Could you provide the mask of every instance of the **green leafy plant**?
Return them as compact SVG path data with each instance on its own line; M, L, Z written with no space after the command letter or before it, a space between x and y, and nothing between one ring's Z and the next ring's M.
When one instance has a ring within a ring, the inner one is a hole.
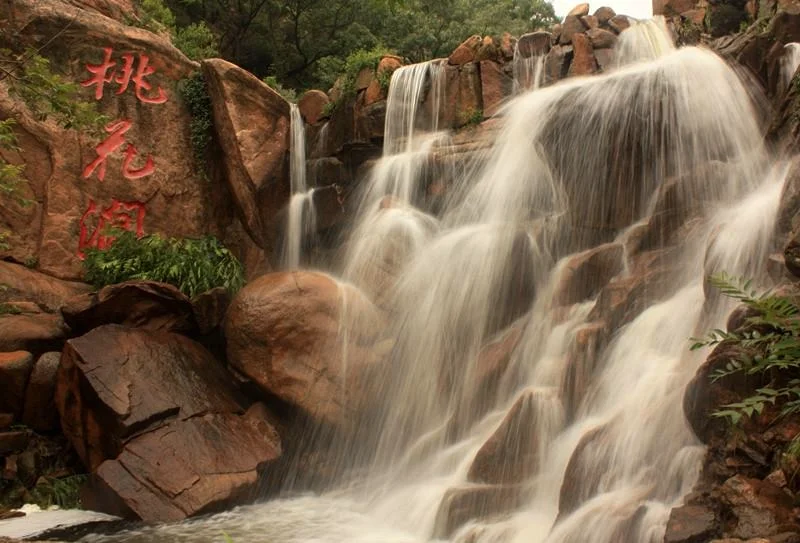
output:
M198 23L193 23L185 27L176 29L173 33L173 44L192 60L200 60L219 56L219 51L216 37L208 26L203 20Z
M461 125L465 127L475 126L483 122L484 118L484 113L482 109L471 109L463 112L460 116Z
M297 92L293 89L285 87L280 83L274 75L270 75L263 78L263 82L269 86L284 98L287 102L296 102L298 97Z
M178 85L178 90L182 100L189 110L191 115L190 128L190 137L192 145L194 161L197 171L207 178L209 146L212 140L213 118L212 103L205 80L202 75L198 73L194 77L182 80Z
M61 478L47 477L40 477L36 485L31 491L31 496L35 503L44 509L54 506L57 506L63 509L76 509L81 507L80 494L80 489L88 480L88 475L73 475Z
M705 339L694 339L693 350L725 343L741 347L739 355L729 360L725 366L713 372L711 377L714 381L734 375L759 375L768 379L769 385L756 390L754 394L739 402L729 404L716 411L712 416L730 419L733 424L738 424L743 418L762 413L766 405L780 405L782 417L800 412L800 308L788 297L775 294L769 291L760 293L752 288L751 282L721 274L710 277L711 284L726 296L739 301L751 310L752 316L746 319L746 324L741 331L712 330Z
M162 0L140 0L139 5L139 13L141 26L156 33L173 33L176 24L175 17L169 7L164 4Z
M244 285L244 270L237 258L214 237L208 236L201 239L185 239L165 238L156 234L137 238L133 232L122 232L112 246L104 251L88 250L84 261L85 277L87 281L97 287L136 279L157 281L172 284L190 297L216 287L224 287L234 293Z

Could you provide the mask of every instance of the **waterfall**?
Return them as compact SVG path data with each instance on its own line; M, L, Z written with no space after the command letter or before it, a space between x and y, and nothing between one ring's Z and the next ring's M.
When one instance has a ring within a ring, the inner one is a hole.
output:
M544 75L544 69L545 55L537 55L525 57L521 54L518 42L515 46L513 57L513 94L517 95L527 90L535 90L542 86Z
M785 50L784 55L781 60L781 73L785 89L789 86L800 64L800 43L793 43L795 42L786 44L784 48Z
M316 231L316 212L313 200L314 189L307 189L306 145L305 126L303 118L297 105L292 103L290 107L290 137L291 141L290 154L290 184L291 194L287 214L283 245L281 256L281 263L284 268L294 269L299 267L302 259L302 249L304 241Z
M765 281L764 266L787 169L765 150L753 102L736 73L711 51L695 48L674 49L662 19L635 24L620 35L618 68L607 74L567 81L518 96L507 108L495 146L449 188L445 205L437 214L425 207L425 179L437 175L432 152L449 138L438 131L441 66L431 62L397 70L390 86L383 156L367 180L355 225L341 263L342 279L371 297L390 320L385 335L395 346L377 382L383 406L357 422L366 440L350 442L332 462L353 470L345 483L320 496L288 497L191 523L141 530L127 539L95 537L87 541L210 541L223 530L236 541L251 541L254 534L280 543L313 541L418 543L443 539L460 543L661 543L670 510L680 504L697 480L704 452L684 418L681 396L707 353L688 351L690 337L723 325L731 306L724 300L704 297L705 274L721 271ZM449 522L462 491L492 496L475 508L481 517L465 523ZM608 278L593 286L601 272L579 276L580 262L604 250ZM527 451L524 462L492 462L492 441L503 436L506 455ZM487 346L498 345L516 338L505 362L487 362Z

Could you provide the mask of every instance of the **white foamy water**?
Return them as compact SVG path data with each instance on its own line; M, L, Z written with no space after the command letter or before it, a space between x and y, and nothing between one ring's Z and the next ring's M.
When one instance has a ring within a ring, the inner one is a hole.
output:
M291 193L290 202L288 207L281 260L282 266L287 269L295 269L299 267L302 259L302 251L304 242L316 231L316 211L313 199L314 188L309 190L307 183L306 145L305 124L297 105L292 103L290 107L290 135L291 139L290 158L290 181ZM321 130L321 137L324 137L327 126Z
M426 542L439 537L462 543L660 543L671 508L680 504L697 479L704 452L681 412L683 392L707 353L688 351L690 337L723 325L731 305L704 298L703 275L716 270L761 280L786 170L762 146L754 107L744 86L724 61L705 49L674 49L662 20L633 25L620 36L620 66L610 74L568 81L521 95L506 108L503 127L492 150L448 188L446 205L436 214L425 208L424 190L431 177L433 149L449 136L437 132L440 67L430 62L396 71L389 94L384 154L369 178L341 267L345 281L372 298L384 310L394 346L377 382L383 405L358 421L366 440L347 444L332 462L350 477L325 495L285 498L190 522L86 541L220 541L224 531L237 542ZM519 477L519 497L506 515L484 515L446 534L447 512L439 508L449 491L480 487L468 477L475 456L518 401L526 414L511 435L535 434L537 456ZM625 246L614 286L632 285L626 314L601 297L569 304L559 297L574 253L609 241ZM481 350L510 329L519 332L519 342L487 394ZM664 198L674 206L667 211L686 210L668 253L659 241L637 249L643 230L656 227ZM582 351L579 338L594 327L603 333L596 351ZM662 261L667 268L641 268L644 260ZM701 94L696 88L698 78L708 82Z
M790 84L800 64L800 43L791 42L785 45L784 50L784 55L781 60L781 73L784 83L784 87L788 87Z

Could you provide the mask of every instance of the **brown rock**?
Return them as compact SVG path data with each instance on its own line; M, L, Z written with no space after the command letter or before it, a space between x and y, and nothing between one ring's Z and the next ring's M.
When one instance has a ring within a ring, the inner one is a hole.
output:
M560 277L553 296L553 304L558 305L569 305L581 302L596 296L599 292L610 280L624 269L623 255L624 251L622 245L618 243L608 243L572 256L562 269Z
M512 60L514 55L514 51L516 47L517 40L509 33L505 31L501 39L500 49L503 57L505 61Z
M26 389L33 365L33 357L30 352L20 351L0 353L0 389L2 393L0 397L0 411L17 415L21 415L24 405Z
M375 77L375 72L373 68L369 67L364 67L366 68L361 69L357 75L355 80L354 87L356 93L367 89L372 81L374 81Z
M55 391L57 374L60 361L60 352L50 352L40 356L34 365L27 387L22 420L25 425L40 433L46 433L58 429L58 413L55 403Z
M617 15L610 19L608 23L611 28L618 34L625 30L631 26L630 20L627 16L621 15Z
M592 46L595 49L606 49L613 48L616 44L618 38L616 34L610 31L598 28L588 30L586 34L589 38Z
M519 38L517 45L520 56L527 58L542 56L546 55L555 41L552 33L541 31L536 32L525 34Z
M607 71L614 66L615 60L615 53L614 49L595 49L594 53L599 69L604 72Z
M307 123L311 124L315 124L323 118L326 106L330 103L329 97L323 92L319 90L309 90L302 95L298 102L298 107L301 114Z
M8 455L12 453L21 451L25 449L30 441L30 434L26 431L12 431L8 432L0 432L0 457Z
M483 110L481 87L481 79L477 63L469 63L458 67L452 66L446 66L445 81L445 102L443 106L443 114L442 124L447 127L456 128L463 126L478 112Z
M572 46L562 46L556 45L549 52L545 60L545 72L546 84L551 84L567 77L569 66L569 59L567 55L572 52Z
M0 413L0 430L5 430L11 426L14 421L14 415L10 413Z
M726 481L720 490L720 500L729 507L734 519L735 526L727 533L731 536L744 539L769 536L788 531L787 529L795 520L792 500L785 492L769 483L737 475Z
M567 355L566 370L563 376L561 387L561 393L564 399L564 406L567 418L571 420L578 411L583 400L586 396L599 365L603 349L607 346L610 334L604 321L588 323L575 331L575 339Z
M26 350L34 353L38 353L50 350L60 350L66 335L66 329L61 316L42 313L34 314L4 315L0 316L0 351Z
M697 505L684 505L671 511L664 538L664 543L686 543L706 541L716 533L719 523L714 512L706 507Z
M586 29L597 29L599 26L599 20L595 17L591 15L587 15L582 17L581 16L581 21Z
M579 17L573 15L566 17L562 25L562 31L558 43L562 45L567 45L572 43L573 36L576 34L582 34L585 30L585 28Z
M509 486L494 485L490 486L467 487L450 489L443 498L436 516L434 532L434 537L440 539L450 538L456 530L468 522L474 520L483 520L499 514L510 512L522 505L528 496L527 489L521 486Z
M202 335L206 335L223 326L226 313L231 301L231 297L229 291L223 287L217 287L213 289L197 295L191 300L194 319L197 323L199 331Z
M597 64L595 60L593 48L589 39L586 34L580 33L575 33L572 38L572 42L574 49L574 56L569 71L569 76L580 76L594 74L597 70Z
M513 484L525 481L538 471L540 459L540 450L555 429L551 426L554 421L545 419L556 411L555 404L558 400L552 395L548 396L540 391L528 390L523 392L511 408L497 429L479 450L468 472L468 480L472 482L495 484Z
M602 459L607 457L609 453L607 445L609 438L609 430L607 426L601 426L585 432L571 457L567 467L560 491L558 521L576 510L587 500L596 495L601 480L604 475L601 470L593 469L597 465L602 465Z
M589 3L581 3L577 5L569 12L567 16L573 16L580 17L588 15L590 7Z
M127 328L119 325L105 325L67 343L62 354L56 385L56 400L63 432L88 468L94 470L105 460L117 457L131 436L144 432L169 420L184 420L210 413L241 413L241 399L232 378L214 358L199 345L183 336L166 332Z
M70 298L76 295L89 292L91 287L83 283L64 281L38 272L21 265L0 261L0 285L5 286L0 291L0 302L17 301L21 300L33 302L47 311L55 312Z
M132 0L67 0L70 4L86 9L93 10L105 16L127 24L132 20L138 19L134 5Z
M96 293L86 294L70 299L61 310L65 321L75 335L81 335L104 324L119 324L134 328L142 328L148 330L160 330L181 333L189 333L197 328L193 313L192 304L188 297L172 285L151 281L129 281L124 283L107 286Z
M18 262L35 262L38 270L62 278L75 279L82 275L81 257L86 247L105 246L113 241L104 232L110 223L147 234L156 232L175 237L200 237L209 233L222 237L221 226L229 215L229 198L220 184L203 182L202 165L194 165L188 112L176 89L179 81L193 76L198 68L165 38L59 0L7 0L0 15L4 31L0 39L0 47L21 51L30 48L39 50L70 83L83 83L93 76L86 68L103 64L107 55L114 64L107 74L107 84L89 84L81 90L83 103L97 102L99 109L116 125L117 137L124 137L125 144L108 156L105 170L90 168L97 155L95 148L112 134L79 133L59 127L54 121L37 118L17 98L8 94L7 82L0 83L0 117L14 116L22 151L5 156L14 163L25 163L24 177L28 180L23 195L34 202L22 210L7 198L0 205L0 229L10 231L9 248L0 252L0 257L9 257ZM126 89L121 83L122 55L132 54L133 69L153 70L146 78L147 88L135 89L132 80ZM150 158L154 170L132 180L131 171L144 167ZM125 150L135 147L138 154L125 171ZM111 5L112 1L88 0L82 4ZM43 47L58 33L58 47Z
M178 521L190 516L216 511L252 498L263 472L281 453L280 438L267 421L253 417L245 417L230 413L211 413L198 417L174 421L129 441L118 458L106 461L98 467L85 503L87 507L131 518L139 518L148 522Z
M489 117L495 115L500 108L512 93L513 87L513 78L504 73L497 63L490 61L484 61L480 63L480 73L482 89L483 110L484 116Z
M616 17L616 12L612 8L603 6L605 7L601 7L595 11L594 15L597 19L600 25L606 25L615 15Z
M483 43L481 36L477 35L473 35L461 44L452 52L448 58L448 62L450 65L459 66L472 62L475 60L478 49Z
M653 15L659 15L674 16L679 15L696 7L698 0L656 0L653 4Z
M377 370L376 364L381 358L374 350L381 328L381 318L374 306L357 291L342 285L324 274L311 272L285 272L263 276L242 289L231 304L225 326L229 362L267 392L301 409L315 420L346 429L355 423L354 416L373 403L369 386L369 373ZM343 360L343 345L338 340L343 318L348 324L347 360ZM342 314L342 302L346 295L348 309Z
M274 217L287 202L290 195L288 172L289 134L290 130L289 105L282 97L250 73L224 60L210 59L202 63L213 105L214 126L223 151L227 182L237 206L237 212L248 233L261 248L271 248L271 228L275 228Z

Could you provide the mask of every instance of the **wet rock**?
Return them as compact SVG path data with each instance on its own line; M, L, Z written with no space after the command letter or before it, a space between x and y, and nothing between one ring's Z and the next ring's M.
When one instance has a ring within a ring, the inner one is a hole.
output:
M31 353L22 351L0 353L0 390L2 394L0 398L0 412L12 413L17 416L22 414L25 398L25 392L33 366L33 357Z
M480 63L480 73L482 89L483 110L484 116L489 117L494 116L506 100L511 96L513 87L513 78L504 73L498 63L491 61L484 61Z
M24 266L8 262L0 261L0 283L4 288L0 290L0 302L19 301L26 301L33 302L46 311L55 312L71 297L91 291L91 287L87 284L62 280L43 274Z
M356 414L373 402L369 385L369 372L378 371L381 354L375 350L382 327L382 317L374 306L356 290L339 284L329 276L313 272L285 272L263 276L242 289L231 304L225 326L229 362L258 385L263 391L299 408L314 419L341 429L351 428ZM339 341L340 330L349 330L346 346ZM348 350L344 360L343 347Z
M592 46L590 41L586 34L582 33L575 33L572 38L572 42L574 49L574 54L569 71L569 76L580 76L593 74L597 71L597 67Z
M249 235L262 248L271 248L269 231L276 226L273 222L275 214L288 202L290 194L288 179L288 164L290 121L290 105L277 93L250 73L221 59L209 59L202 63L213 106L214 126L224 154L224 164L227 182L237 206L237 212Z
M567 77L572 53L572 47L556 45L552 47L545 59L545 83L551 84Z
M615 53L614 49L595 49L594 53L599 69L604 72L614 67L615 59Z
M63 432L87 467L92 471L106 460L116 458L123 450L127 441L137 434L144 433L169 421L181 421L211 413L240 413L243 401L232 379L219 362L198 344L183 336L162 331L134 329L112 324L99 327L85 335L68 341L62 354L57 380L55 397Z
M448 538L459 528L468 522L474 520L483 520L493 516L512 511L523 504L528 495L527 488L518 485L514 486L493 485L485 486L455 488L448 491L443 498L436 516L434 532L434 537L443 539Z
M610 49L614 47L618 39L615 33L601 28L593 28L586 32L591 44L594 49Z
M184 333L192 332L197 326L194 318L192 304L188 297L172 285L151 281L129 281L124 283L107 286L92 294L86 294L70 299L62 309L63 318L75 335L81 335L99 326L106 324L121 324L129 327Z
M577 413L582 401L586 396L600 361L603 350L607 345L610 333L604 321L588 323L575 331L575 339L571 346L566 359L566 370L562 379L561 388L567 418L571 419Z
M310 124L315 124L323 118L325 109L330 102L329 96L320 90L309 90L302 95L298 101L298 108L305 121Z
M621 15L617 15L610 19L608 23L611 29L618 33L618 34L627 29L631 26L630 20L627 16Z
M706 507L693 505L686 505L672 510L668 522L664 539L664 543L702 543L707 541L716 533L719 523L714 512Z
M791 497L780 489L769 483L737 475L726 481L720 490L720 500L729 507L734 519L735 526L729 532L730 536L737 538L765 537L788 531L787 528L794 523L795 517L792 510L793 506Z
M571 257L562 268L558 283L554 290L553 301L555 305L566 306L593 298L610 280L624 269L624 249L620 243L609 243L583 252Z
M55 391L57 374L60 361L60 353L56 352L44 353L37 359L33 367L27 387L22 420L25 425L40 433L47 433L56 430L59 424L58 413L55 403Z
M573 15L571 16L567 16L562 24L562 29L558 43L561 45L567 45L572 44L573 36L575 35L584 33L585 28L579 17Z
M106 461L97 468L84 501L88 508L130 518L139 518L149 522L179 521L187 517L219 510L252 498L265 469L282 454L278 434L267 421L231 413L209 413L201 416L174 421L130 440L116 459Z
M605 425L586 431L575 449L568 464L559 494L559 510L557 522L579 508L586 501L597 493L603 475L602 470L593 469L595 465L603 465L603 459L608 456L607 443L609 439L609 429Z
M538 32L528 33L520 37L517 46L520 56L527 58L542 56L546 55L550 51L551 47L554 42L554 37L551 33L543 31L536 31Z
M595 11L594 15L597 19L600 25L605 25L617 14L613 9L609 7L604 6L599 8Z
M459 128L469 123L479 113L483 110L482 91L482 85L478 63L468 63L458 67L446 66L445 83L445 102L442 106L443 109L441 123L445 126L453 128Z
M455 66L460 66L475 61L478 48L482 45L483 41L482 37L478 35L473 35L462 43L452 52L448 58L448 64Z
M468 480L472 482L494 484L513 484L525 481L538 471L540 459L540 449L544 437L554 430L548 427L548 418L560 419L560 407L544 398L541 391L529 390L523 393L514 404L496 430L477 453L468 473Z

